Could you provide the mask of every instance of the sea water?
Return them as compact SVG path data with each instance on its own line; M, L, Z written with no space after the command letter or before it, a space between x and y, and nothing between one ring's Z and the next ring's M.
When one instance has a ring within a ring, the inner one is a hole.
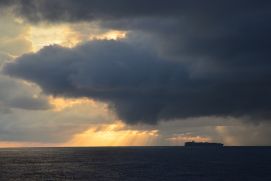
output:
M224 181L251 181L271 181L271 147L225 147L221 149L211 148L160 147L92 147L90 148L24 148L0 149L0 180L28 180L94 180L101 181L105 180L112 181L134 181L138 180L149 181L165 181L169 180L194 181L211 181L215 180Z

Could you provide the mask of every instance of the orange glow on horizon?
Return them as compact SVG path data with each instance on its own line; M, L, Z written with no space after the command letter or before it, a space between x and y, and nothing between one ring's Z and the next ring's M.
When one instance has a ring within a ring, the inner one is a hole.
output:
M17 141L0 141L0 148L11 148L28 147L56 147L60 145L56 143L55 144L53 143L47 143L35 142Z
M154 129L155 130L135 130L127 128L125 124L119 121L111 124L103 124L99 126L95 126L81 133L74 135L71 139L64 143L43 143L39 142L9 141L0 141L0 148L28 147L73 147L104 146L148 146L155 145L156 141L159 136L159 131Z
M139 130L125 129L125 124L121 122L117 122L112 124L107 125L103 125L99 127L95 128L91 128L84 132L79 134L75 135L72 140L66 143L65 145L74 146L137 146L152 145L158 136L158 130Z

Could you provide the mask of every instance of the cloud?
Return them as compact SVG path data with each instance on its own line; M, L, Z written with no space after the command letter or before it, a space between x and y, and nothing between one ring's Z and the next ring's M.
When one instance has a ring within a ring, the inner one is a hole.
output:
M15 63L7 65L5 70L7 74L38 83L47 94L59 95L70 97L89 97L109 103L121 119L131 123L143 122L154 123L158 120L169 120L179 118L207 116L248 116L256 120L270 119L271 65L269 60L271 56L269 43L271 38L270 34L271 26L269 22L271 2L267 1L260 2L250 1L229 1L217 2L212 0L199 2L174 0L168 1L130 1L120 0L112 2L92 0L88 1L40 0L42 1L29 0L25 1L13 1L15 14L33 23L45 22L50 23L67 23L89 22L99 24L102 29L108 29L121 30L129 32L126 43L119 41L96 41L70 49L54 46L45 48L36 54L31 54L20 57Z
M226 1L218 2L213 0L201 1L184 1L175 0L165 1L161 0L151 1L136 1L118 0L113 2L92 0L87 1L83 0L79 1L65 0L28 0L26 1L14 1L16 5L15 13L31 22L44 22L55 23L68 22L72 23L83 22L98 22L104 28L125 30L135 32L139 32L141 36L146 35L152 37L152 41L163 53L180 61L188 62L196 76L202 76L201 72L211 72L222 71L230 76L232 72L239 71L241 73L248 71L253 67L256 73L264 68L270 57L269 44L271 38L269 34L271 27L269 20L271 15L269 10L271 6L271 2L267 1L258 2L254 1ZM260 65L258 59L262 60Z
M250 124L241 124L238 126L217 126L215 129L223 142L228 145L253 146L251 145L262 146L269 145L271 144L270 139L269 139L271 135L270 128L270 123L261 123L256 125Z
M48 101L46 97L46 96L41 95L38 90L34 87L21 82L21 81L14 79L11 78L6 76L0 75L0 103L2 108L6 110L10 109L11 108L16 108L32 110L42 110L51 108L51 106Z
M20 15L24 17L33 22L44 21L55 21L53 22L71 21L69 22L103 19L109 19L124 18L126 17L131 18L139 16L141 17L153 15L153 16L169 14L176 13L181 7L181 11L192 3L180 2L176 0L172 0L171 3L159 0L154 2L150 1L134 1L118 0L113 2L109 2L105 0L92 0L88 1L84 0L78 1L67 0L69 1L61 0L31 0L21 1L19 0L8 3L3 3L2 6L16 5L16 12Z
M4 72L9 75L31 81L39 85L45 93L56 96L77 97L87 97L108 103L121 119L129 123L145 122L150 124L155 123L159 120L170 120L178 118L182 118L208 116L253 116L261 120L270 118L270 86L270 79L263 77L270 72L255 73L253 69L247 72L231 72L231 76L218 72L211 77L209 76L195 77L191 72L190 68L184 63L164 59L156 55L155 51L151 49L140 48L132 44L128 41L107 41L94 41L72 48L66 48L58 46L49 46L36 53L23 55L15 61L4 66Z
M1 68L4 63L13 59L11 56L3 52L0 52L0 66Z
M1 31L0 38L0 53L3 54L3 53L12 56L19 56L23 54L23 53L30 52L32 49L32 44L27 37L28 37L29 31L29 25L24 24L17 18L8 10L1 10L0 15L0 24L2 25L0 28L0 33Z
M125 127L138 130L159 129L157 144L161 145L182 144L185 140L201 138L207 138L213 141L222 141L228 145L271 144L268 140L270 124L261 120L270 120L271 69L270 58L270 1L257 2L248 0L228 1L186 1L174 0L138 1L116 0L111 2L104 0L0 0L1 15L0 22L3 26L0 27L0 66L15 57L53 42L72 47L80 41L104 36L109 32L125 32L127 40L117 41L95 41L69 49L58 46L47 46L39 52L25 55L4 67L4 73L17 78L0 75L0 140L51 142L62 142L68 140L77 133L96 128L98 124L115 119L91 106L81 105L59 101L51 97L50 101L57 105L57 109L51 109L47 99L41 92L33 90L33 86L18 79L24 79L38 84L45 94L75 98L84 97L106 102L120 118L130 124ZM68 32L62 32L62 37L55 37L56 30L63 25L68 28ZM258 124L240 123L240 117ZM152 125L130 125L139 122L147 123Z
M82 102L72 106L56 111L52 111L52 109L44 110L35 110L17 109L13 109L12 112L7 112L4 114L0 114L0 141L18 141L20 142L25 141L30 143L24 145L27 146L32 142L47 143L56 143L61 144L71 139L74 135L85 131L90 128L94 128L101 124L105 124L114 121L114 115L106 110L104 104L82 101ZM67 102L70 100L66 100Z
M48 109L52 106L48 102L46 96L40 94L40 90L36 87L26 83L17 79L13 79L4 75L0 74L0 109L1 113L5 113L10 112L12 108L28 109L41 110ZM31 50L31 44L26 37L29 32L29 26L23 24L13 16L9 10L4 10L0 12L0 24L3 24L0 28L0 65L0 70L5 63L5 62L12 61L16 57L21 55Z

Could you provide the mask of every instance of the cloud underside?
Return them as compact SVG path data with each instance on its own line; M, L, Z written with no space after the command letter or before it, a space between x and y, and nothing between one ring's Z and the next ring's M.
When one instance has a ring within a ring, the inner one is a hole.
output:
M143 49L136 47L129 43L121 41L94 41L71 49L58 46L49 46L34 54L29 54L22 56L12 63L8 64L4 67L4 72L9 75L21 78L39 84L45 93L57 96L74 97L87 97L109 103L110 107L115 111L120 118L129 123L143 122L148 123L154 123L160 120L205 116L254 116L262 119L270 117L269 113L270 109L270 81L267 77L263 77L270 72L254 72L248 71L243 73L232 71L211 73L213 75L193 76L186 64L167 60L159 58L152 51Z
M3 71L8 75L31 81L41 86L44 92L51 95L71 97L87 97L108 103L121 119L129 123L143 122L152 124L160 120L169 120L182 118L208 116L230 116L239 117L244 116L257 120L270 120L271 99L271 91L270 36L271 26L269 22L270 16L270 2L266 1L259 3L252 1L229 1L225 2L207 1L197 3L189 1L136 1L130 2L122 0L112 2L104 1L73 1L69 0L41 1L30 0L26 1L12 1L8 3L15 5L14 9L18 15L32 23L45 22L53 23L66 22L72 23L81 21L88 22L96 22L103 28L122 30L130 32L127 39L120 41L93 41L70 49L57 46L44 47L40 52L19 57L16 61L5 66Z

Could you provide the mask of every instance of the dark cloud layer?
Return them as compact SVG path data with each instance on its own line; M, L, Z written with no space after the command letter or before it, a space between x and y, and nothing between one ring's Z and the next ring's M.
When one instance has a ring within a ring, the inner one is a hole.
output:
M173 18L178 16L182 18L187 16L198 19L198 23L209 23L215 20L224 20L237 15L244 15L256 13L266 14L270 7L270 1L264 0L260 2L257 2L253 0L237 0L222 1L210 0L202 1L180 0L170 0L166 1L162 0L151 0L147 1L143 0L134 1L130 0L116 0L112 1L102 0L76 0L78 1L70 0L1 0L0 5L4 7L12 5L16 6L16 12L29 20L34 22L43 21L55 22L68 21L72 22L75 21L106 20L135 19L139 18L160 17L164 17Z
M271 27L269 22L271 17L271 1L262 1L258 2L253 0L221 1L210 0L204 1L178 0L171 0L167 1L161 0L149 1L141 0L137 1L117 0L112 1L102 0L81 0L77 1L69 0L15 0L11 1L1 1L16 5L15 12L16 13L31 22L49 22L53 23L64 22L93 21L98 22L103 28L128 30L134 32L139 32L140 36L144 35L149 37L158 49L169 57L173 57L179 61L184 61L188 62L194 72L201 72L202 66L209 71L223 71L228 72L228 70L240 72L240 68L243 71L250 71L249 69L257 64L258 71L262 71L271 56L269 51L271 39L270 35Z
M108 1L106 0L80 0L76 1L70 0L13 0L9 1L3 0L0 3L1 6L15 5L17 13L23 16L32 22L45 21L57 22L64 21L78 21L101 20L99 19L107 20L134 18L142 17L159 16L159 17L166 16L179 15L189 12L194 11L194 12L198 11L197 6L207 11L213 8L220 7L230 7L233 3L221 3L213 0L205 2L197 1L199 2L186 0L186 1L173 0L165 1L161 0L149 1L141 0L137 1L121 0ZM234 2L234 4L240 7L244 2L236 3Z
M49 94L77 97L85 96L108 102L120 117L130 123L134 123L139 121L153 123L161 119L168 119L216 115L221 116L253 116L258 119L270 118L271 103L271 65L270 58L271 26L269 22L271 18L271 1L191 1L181 1L177 0L165 1L131 1L119 0L115 1L95 0L74 1L70 0L43 0L39 1L31 0L24 1L14 1L16 5L15 12L31 22L49 22L53 23L64 22L93 21L98 22L104 28L126 30L130 32L128 43L109 41L98 41L71 49L67 49L56 46L45 48L36 54L22 56L15 63L7 65L5 70L7 74L29 80L38 84ZM152 47L146 49L135 47L142 44L146 47Z
M126 42L116 41L95 41L70 49L57 46L46 47L36 54L28 54L21 57L14 62L6 65L4 68L5 73L13 76L22 78L36 83L41 86L46 93L58 96L77 97L88 97L103 101L108 102L116 112L118 116L129 123L143 122L154 123L158 120L216 115L219 116L234 116L253 115L268 116L271 106L271 80L265 77L269 72L256 73L259 75L252 76L253 72L247 72L242 74L239 72L233 75L227 76L223 73L218 72L212 77L197 77L191 76L190 70L183 64L179 62L170 61L159 58L153 51L142 49L134 46ZM250 75L251 77L245 78Z

